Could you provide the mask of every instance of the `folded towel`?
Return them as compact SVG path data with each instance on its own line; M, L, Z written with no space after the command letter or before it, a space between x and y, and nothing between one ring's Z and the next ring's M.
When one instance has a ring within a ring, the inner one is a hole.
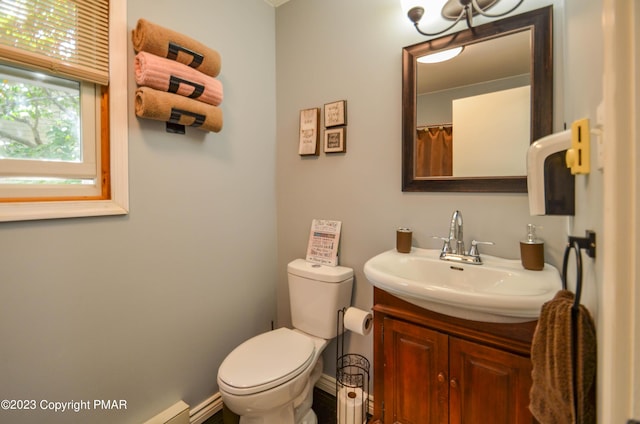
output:
M216 106L220 105L223 99L223 90L222 83L218 80L181 63L167 59L145 52L139 52L135 58L135 77L137 85L150 87L162 91L167 91L198 100Z
M218 132L222 129L223 121L222 110L218 107L207 104L175 94L156 90L148 87L141 87L136 90L135 101L135 111L137 117L169 122L194 127L202 130L209 131Z
M574 293L561 289L551 301L545 303L542 308L540 318L533 336L531 351L532 371L532 387L530 393L530 409L534 417L542 424L591 424L596 422L595 407L595 381L597 356L595 326L587 309L580 305L574 325L576 325L576 345L572 347L572 307L574 303ZM576 349L576 365L575 370L573 364L572 349ZM574 393L574 377L576 381L577 393ZM573 406L577 396L577 412Z
M221 58L218 52L189 37L174 31L150 22L144 19L139 19L136 27L132 33L133 46L136 52L145 51L156 55L174 60L190 66L207 75L215 77L219 74L221 66Z

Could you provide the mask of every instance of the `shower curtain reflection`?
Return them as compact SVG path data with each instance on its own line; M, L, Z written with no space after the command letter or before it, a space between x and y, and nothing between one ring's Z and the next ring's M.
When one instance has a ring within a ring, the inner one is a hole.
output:
M422 127L417 129L415 175L416 178L444 176L452 176L452 159L453 130L451 125L439 125Z

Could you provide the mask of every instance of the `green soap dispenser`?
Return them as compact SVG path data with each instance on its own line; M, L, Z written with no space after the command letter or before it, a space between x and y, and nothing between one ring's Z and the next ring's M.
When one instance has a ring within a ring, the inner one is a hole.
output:
M530 270L534 270L538 271L544 269L544 242L536 238L535 232L536 226L533 224L527 224L527 235L526 239L520 242L521 261L524 268Z

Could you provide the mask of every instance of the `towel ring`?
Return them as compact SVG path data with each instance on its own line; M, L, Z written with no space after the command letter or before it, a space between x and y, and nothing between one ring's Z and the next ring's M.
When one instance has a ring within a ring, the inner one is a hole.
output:
M573 406L575 423L578 423L579 408L579 404L577 396L578 390L578 383L576 374L577 364L577 350L578 334L577 325L579 307L582 288L582 261L580 247L579 243L574 240L570 240L565 250L563 261L562 274L562 286L564 290L568 290L567 281L567 268L570 251L575 249L577 279L576 284L576 291L573 304L571 308L571 346L572 367L574 375L572 382L573 392Z
M582 292L582 284L583 280L582 269L582 260L581 249L585 249L589 257L595 258L596 249L595 236L595 232L587 230L585 238L575 237L569 237L569 241L564 253L562 271L562 288L568 291L567 278L567 270L568 260L571 250L575 250L576 266L576 288L574 300L571 310L571 339L572 347L571 352L574 375L572 383L573 389L573 399L574 417L576 423L580 422L579 411L577 371L578 357L577 347L578 343L578 325L580 301Z
M564 253L562 272L562 286L564 290L568 290L567 279L567 268L569 255L571 250L575 250L576 266L577 277L576 280L576 290L574 303L572 309L577 310L580 304L582 289L582 260L579 242L573 239L567 246Z
M564 290L568 290L567 281L567 268L569 255L571 250L575 250L577 277L575 299L572 310L577 313L580 303L582 288L582 262L581 249L584 249L589 257L595 258L596 254L596 235L594 231L587 230L585 236L586 237L578 237L570 236L569 241L564 253L562 272L562 286Z

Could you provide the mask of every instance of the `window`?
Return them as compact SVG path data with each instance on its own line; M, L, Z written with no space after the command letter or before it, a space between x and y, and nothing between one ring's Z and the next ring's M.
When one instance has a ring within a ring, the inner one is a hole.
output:
M0 45L0 221L120 214L128 212L126 60L127 45L126 2L102 0L4 0L0 5L0 29L3 35Z
M64 79L0 64L0 173L0 192L3 200L22 198L36 201L45 194L52 197L101 196L101 179L97 177L101 171L100 152L96 147L109 140L101 140L100 128L101 104L95 101L100 95L95 84ZM56 194L50 194L55 187Z

